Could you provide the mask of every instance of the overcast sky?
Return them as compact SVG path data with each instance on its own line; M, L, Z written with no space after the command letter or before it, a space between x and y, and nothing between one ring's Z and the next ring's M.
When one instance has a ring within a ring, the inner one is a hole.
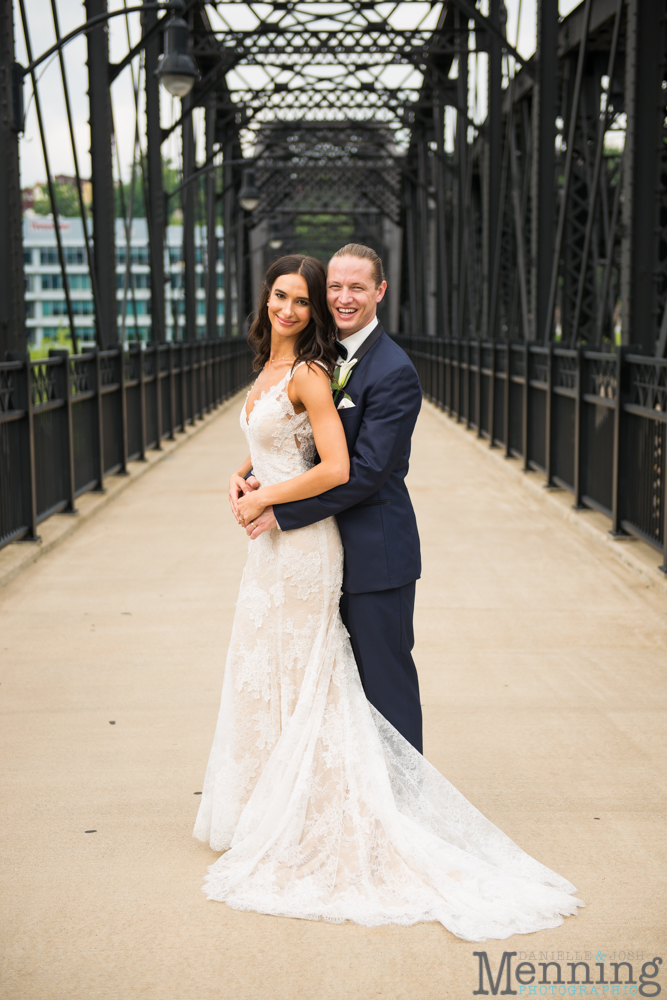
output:
M43 115L47 129L52 174L73 174L73 164L58 61L56 57L47 68L40 67L39 91ZM86 54L86 39L82 36L66 47L66 64L80 166L83 176L90 176ZM135 110L130 72L126 69L113 84L113 104L121 167L124 177L132 157ZM31 98L31 85L28 79L25 88L26 105L29 104L25 132L20 144L22 186L27 187L44 180L46 175L39 137L34 102ZM33 57L45 51L55 40L50 0L26 0ZM521 0L521 26L518 49L526 57L535 50L535 0ZM61 36L85 21L85 9L77 0L57 0ZM118 17L110 22L110 48L112 61L118 61L128 49L126 18ZM26 66L28 62L18 3L15 2L15 34L18 60ZM162 90L163 125L173 121L180 112L180 102ZM516 39L517 19L520 0L506 0L508 11L508 37L513 44ZM179 156L179 141L176 133L162 148L178 164ZM137 41L140 33L138 15L130 15L131 45ZM196 118L200 159L203 151L203 117L198 111ZM561 0L560 13L566 14L577 5L576 0ZM122 0L110 0L109 9L122 9ZM415 8L425 5L414 3Z

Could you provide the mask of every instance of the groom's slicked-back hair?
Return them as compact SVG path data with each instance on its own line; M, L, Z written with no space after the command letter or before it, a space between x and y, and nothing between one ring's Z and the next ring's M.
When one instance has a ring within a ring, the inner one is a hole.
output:
M374 283L376 288L385 280L385 276L382 261L378 254L371 248L362 244L351 243L346 245L334 253L331 260L340 257L349 256L369 261L371 265Z

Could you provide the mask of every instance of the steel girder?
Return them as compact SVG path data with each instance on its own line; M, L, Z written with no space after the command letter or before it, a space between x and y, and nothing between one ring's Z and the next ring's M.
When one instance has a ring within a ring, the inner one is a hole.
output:
M109 47L107 26L103 25L88 33L89 121L90 126L93 199L93 227L95 246L94 262L95 278L99 292L99 314L96 318L98 342L103 348L117 343L116 290L115 262L116 258L114 184L112 158L112 144L113 122L109 67ZM86 0L86 14L88 19L106 12L107 0ZM115 266L108 266L112 260Z
M534 81L521 69L503 99L508 165L503 227L497 326L501 337L612 348L619 342L637 345L646 353L664 356L667 346L667 174L665 114L667 110L667 45L665 1L642 3L631 0L586 0L557 26L556 44L545 57L554 61L555 73L550 73L539 51ZM543 16L551 0L542 0L540 11Z
M193 32L193 56L208 70L193 97L195 103L216 73L222 85L214 88L216 134L228 161L245 155L254 166L262 200L254 213L225 223L225 233L232 227L236 240L249 233L243 289L235 294L250 310L264 268L275 255L293 250L313 253L326 260L342 243L354 241L371 245L383 255L392 282L382 317L391 328L398 329L400 317L401 264L405 206L405 179L410 173L408 150L421 113L433 117L433 95L424 88L425 77L437 76L444 59L448 69L457 49L457 36L440 30L445 17L442 4L309 3L297 1L289 4L215 3L199 6ZM222 183L230 203L241 182L240 165ZM432 255L422 242L417 270L422 274ZM238 289L241 259L237 254L232 285ZM400 8L409 8L410 28L393 22L406 14ZM226 267L226 283L232 280L231 269Z
M502 258L501 181L502 146L501 93L503 52L511 52L523 63L505 39L502 0L491 0L488 18L466 0L441 3L308 2L296 0L288 3L207 3L207 28L195 26L193 52L198 61L218 62L226 89L215 110L222 128L232 133L237 146L254 160L262 204L244 223L251 232L250 265L255 293L261 272L273 254L267 247L270 232L281 249L309 250L325 258L345 241L366 242L384 256L391 279L384 319L391 328L431 333L474 330L497 337L497 303L501 295L498 270ZM468 55L472 52L488 54L488 123L475 125L469 112ZM455 153L444 149L445 107L455 107L458 118Z
M667 352L667 167L665 126L667 63L665 0L587 0L559 23L556 0L538 0L537 57L527 62L509 59L501 0L490 0L486 19L468 0L441 3L309 2L266 3L189 1L187 9L194 55L202 76L170 130L160 129L158 90L147 85L146 187L154 280L154 339L165 336L161 301L164 216L159 146L176 127L182 127L184 182L179 191L184 218L185 335L196 337L194 217L207 221L209 234L205 251L208 335L216 334L215 258L219 255L214 225L223 223L225 333L243 330L263 268L278 250L311 250L324 258L348 239L370 243L385 255L392 283L385 321L407 333L613 345L621 323L623 340L649 351ZM106 102L109 93L98 66L91 66L91 99L100 105L93 145L95 236L110 248L109 207L112 203ZM243 212L237 198L246 165L253 165L262 200L254 213ZM196 164L191 113L194 107L206 108L206 164ZM476 81L471 68L481 52L487 61L485 122L474 109ZM146 71L154 69L160 44L147 45ZM454 109L449 143L444 141L447 108ZM114 341L111 318L103 341Z
M13 70L14 60L14 18L11 0L0 0L0 131L0 189L4 192L0 204L0 361L4 360L6 352L25 351L24 263L23 258L18 136L23 127L23 107L18 98Z
M467 0L444 3L381 3L344 0L260 4L188 0L186 14L200 79L182 106L182 114L168 130L160 126L159 90L153 76L162 43L154 12L147 10L142 19L145 41L146 149L141 164L148 219L153 301L153 340L164 339L164 247L165 205L178 195L183 215L183 328L175 326L177 336L197 337L195 221L207 221L208 235L203 255L208 336L217 334L216 225L223 224L225 334L244 330L263 269L277 250L310 250L325 258L346 240L369 243L383 254L391 282L383 316L389 327L447 328L459 281L452 278L453 259L471 258L468 273L479 287L486 287L495 240L497 192L491 190L497 170L500 131L495 124L495 157L486 158L485 183L476 179L462 188L463 202L458 207L450 157L444 147L444 108L453 104L459 109L459 133L465 138L468 123L466 66L471 37L491 54L497 84L504 41L500 0L492 0L488 20ZM111 82L131 61L130 54L116 67L109 65L105 30L90 32L91 113L94 235L93 280L96 289L98 342L103 347L116 340L114 255ZM160 146L177 127L181 129L183 177L175 192L162 192ZM252 163L262 197L256 212L245 213L237 201L245 167ZM200 106L206 110L206 164L197 163L192 111ZM472 307L464 293L456 322L462 327ZM107 0L87 0L94 13L105 12ZM451 222L459 245L455 252L447 241ZM448 78L457 57L461 67L458 80ZM468 216L474 209L475 237L469 238ZM460 153L461 161L472 165L478 155ZM13 326L23 325L17 312Z

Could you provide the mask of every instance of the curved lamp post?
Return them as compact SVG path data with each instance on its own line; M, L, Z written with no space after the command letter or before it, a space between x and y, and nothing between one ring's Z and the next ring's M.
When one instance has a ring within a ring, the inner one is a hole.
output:
M131 13L144 13L148 11L169 11L182 12L185 8L184 0L165 0L165 2L152 2L130 7L126 7L95 16L87 21L64 36L38 57L30 61L28 66L24 67L16 63L18 78L21 79L32 72L52 55L62 49L72 40L82 34L88 32L92 29L105 23L118 16L126 16ZM144 36L119 65L124 68L128 63L128 55L133 57L143 48L148 36ZM156 30L162 26L162 20L156 26Z

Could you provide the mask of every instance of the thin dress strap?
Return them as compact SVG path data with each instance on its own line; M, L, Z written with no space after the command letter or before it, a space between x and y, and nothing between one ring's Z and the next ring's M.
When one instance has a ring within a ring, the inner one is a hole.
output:
M310 363L305 361L299 361L288 375L287 381L290 381L295 373L301 366ZM324 371L328 374L326 367L323 362L313 359L312 363L318 364Z

